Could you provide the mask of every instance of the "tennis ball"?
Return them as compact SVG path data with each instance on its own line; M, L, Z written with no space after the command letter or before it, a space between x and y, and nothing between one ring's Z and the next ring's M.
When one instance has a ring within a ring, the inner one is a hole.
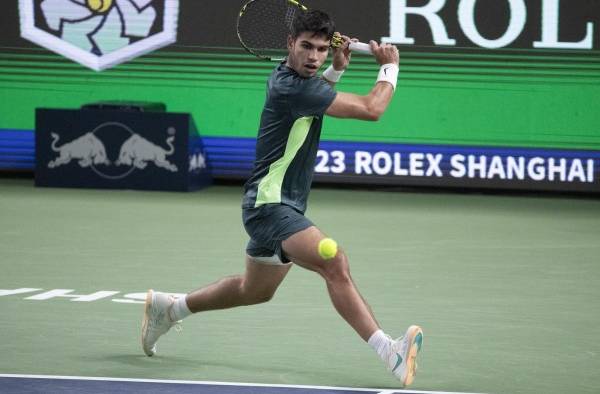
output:
M87 5L89 9L95 12L99 13L103 13L105 12L112 6L113 0L87 0Z
M334 258L337 253L338 247L336 241L330 238L324 238L319 242L318 247L318 252L320 256L324 259L328 260Z

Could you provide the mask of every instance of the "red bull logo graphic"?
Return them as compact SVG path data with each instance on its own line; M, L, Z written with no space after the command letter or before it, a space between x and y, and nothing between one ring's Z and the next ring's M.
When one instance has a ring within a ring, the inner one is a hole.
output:
M41 108L36 109L35 154L35 186L178 191L194 191L212 184L210 163L195 124L189 114L128 110L99 110L92 107L78 110L47 109Z
M157 166L172 172L176 172L178 167L166 160L166 156L174 154L173 141L174 137L168 137L166 142L169 147L168 151L159 146L152 143L136 134L127 139L120 149L119 158L115 164L118 166L123 165L133 166L139 169L144 169L150 161Z
M108 179L120 179L127 176L137 169L144 170L150 164L170 172L178 172L178 167L167 159L175 153L174 141L175 137L171 135L165 139L166 149L159 145L154 143L134 132L126 125L116 122L108 122L102 124L92 131L58 147L60 136L55 132L51 133L52 140L51 147L52 151L58 153L58 157L48 162L47 167L53 169L68 164L73 160L77 160L77 164L82 168L90 168L101 177ZM120 146L108 145L103 142L109 135L114 142L115 136L119 136L123 142ZM174 129L168 129L167 133L175 133Z
M49 168L55 168L62 165L67 164L73 159L77 159L80 166L84 168L94 165L102 164L109 165L110 163L107 159L106 151L103 143L92 133L87 133L75 140L58 147L56 145L60 138L57 133L51 133L52 139L51 149L55 152L59 152L59 157L47 163Z
M19 0L22 37L97 71L104 70L172 43L176 41L179 6L179 0Z

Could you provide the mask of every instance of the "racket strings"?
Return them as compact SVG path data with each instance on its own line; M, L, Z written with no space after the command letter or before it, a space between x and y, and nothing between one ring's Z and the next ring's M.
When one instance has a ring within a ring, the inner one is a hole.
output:
M243 44L250 50L256 54L261 55L266 55L278 51L284 51L287 47L287 38L290 33L290 29L296 14L299 10L297 6L285 1L277 0L262 0L260 1L250 2L243 10L238 20L238 34Z
M286 12L285 20L285 24L288 28L288 30L291 30L291 28L296 12L296 7L290 6L288 6L288 8Z

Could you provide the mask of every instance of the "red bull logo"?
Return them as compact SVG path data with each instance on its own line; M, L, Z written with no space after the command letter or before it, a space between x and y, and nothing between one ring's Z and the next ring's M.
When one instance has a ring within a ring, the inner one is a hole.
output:
M55 168L59 166L67 164L73 159L77 159L80 166L84 168L94 165L102 164L109 165L110 163L107 159L106 151L103 143L92 133L88 133L70 142L58 147L56 145L60 138L57 133L51 133L52 139L51 149L55 152L59 152L59 157L47 163L49 168Z
M170 172L178 172L178 167L167 158L175 153L174 135L167 136L164 141L166 148L154 143L134 132L124 124L116 122L108 122L102 124L95 129L71 141L58 146L60 139L59 134L55 132L51 133L51 150L59 154L56 158L48 162L47 167L52 169L69 164L74 159L81 168L90 168L101 177L108 179L120 179L126 177L135 170L144 170L150 164ZM115 136L120 135L122 141L121 147L102 143L109 134L114 142ZM166 132L174 134L174 130L170 129Z
M166 159L166 156L174 154L174 148L172 143L175 138L172 136L167 138L166 142L169 147L168 151L159 146L154 144L137 134L133 134L129 139L127 139L120 149L119 158L115 164L118 166L123 165L133 166L139 169L143 169L147 167L148 162L152 162L156 166L172 172L177 172L177 167Z

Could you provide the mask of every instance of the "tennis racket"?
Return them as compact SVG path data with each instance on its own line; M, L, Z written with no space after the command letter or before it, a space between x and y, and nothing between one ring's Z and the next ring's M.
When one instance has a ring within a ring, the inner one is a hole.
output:
M287 54L287 40L294 17L299 12L308 11L307 7L294 0L250 0L241 8L237 21L237 32L240 43L248 52L259 58L271 61L282 61ZM367 54L372 54L369 44L352 41L349 47L351 51ZM337 35L332 40L332 47L339 47L343 42L341 36Z

